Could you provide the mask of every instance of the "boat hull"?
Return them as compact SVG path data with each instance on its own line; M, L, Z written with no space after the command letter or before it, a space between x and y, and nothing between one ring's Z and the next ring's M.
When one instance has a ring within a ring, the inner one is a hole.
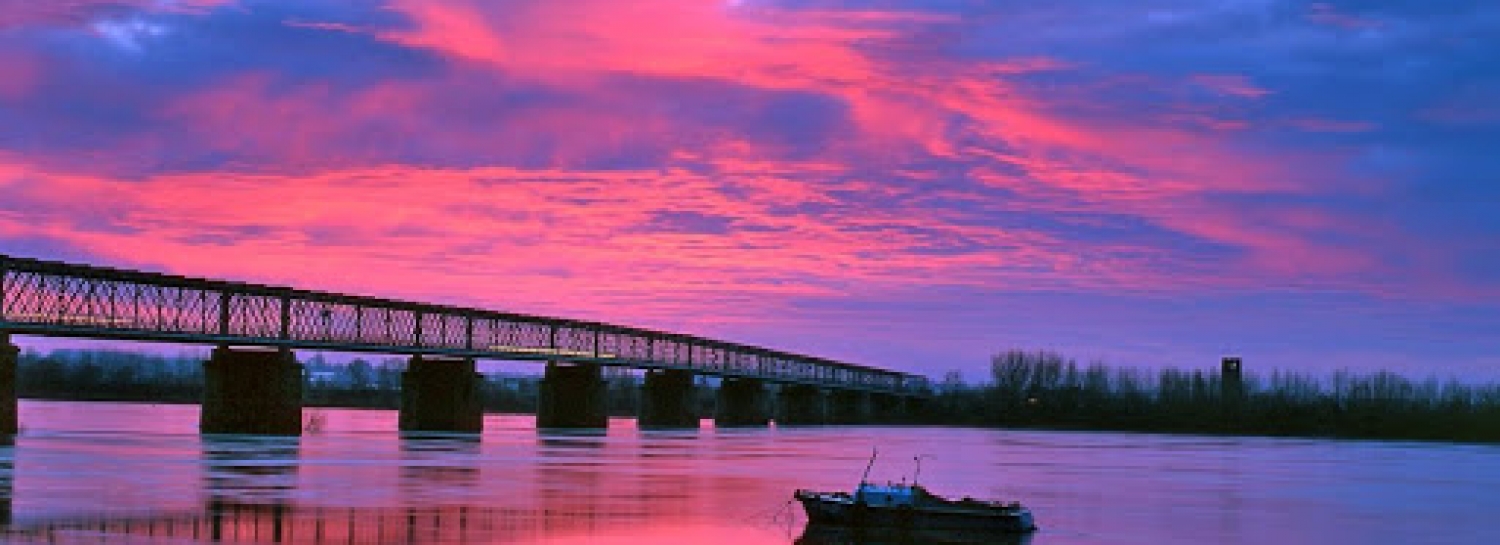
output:
M1027 533L1036 529L1029 512L1021 508L970 508L948 507L874 506L842 497L804 493L796 496L803 506L810 523L820 525L859 527L877 527L989 533Z
M1030 545L1035 532L1019 533L1006 533L954 530L944 530L826 525L809 523L795 542L796 545L944 545Z

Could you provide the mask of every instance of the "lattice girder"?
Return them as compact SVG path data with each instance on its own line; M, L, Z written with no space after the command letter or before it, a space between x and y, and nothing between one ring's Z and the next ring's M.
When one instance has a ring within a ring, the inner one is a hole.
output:
M418 354L441 354L479 358L584 361L619 366L680 368L704 374L750 377L823 386L923 395L930 389L924 377L696 337L597 323L381 299L16 258L0 255L0 331L60 336L268 346Z

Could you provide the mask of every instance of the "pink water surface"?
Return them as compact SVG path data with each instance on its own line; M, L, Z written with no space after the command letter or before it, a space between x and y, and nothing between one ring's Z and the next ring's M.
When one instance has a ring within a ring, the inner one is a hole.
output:
M400 436L394 411L309 409L304 416L320 423L302 439L201 437L196 432L197 406L22 401L23 432L12 447L0 447L0 471L10 499L10 541L179 543L199 541L323 543L793 543L804 531L800 512L787 501L795 488L847 489L858 480L872 447L881 451L872 480L910 479L915 455L924 455L921 481L939 494L1021 500L1033 509L1043 529L1030 540L1031 545L1129 543L1500 543L1500 533L1489 523L1500 505L1500 448L1491 446L934 428L848 427L729 430L641 431L628 419L614 419L608 432L539 433L527 415L489 415L483 436Z

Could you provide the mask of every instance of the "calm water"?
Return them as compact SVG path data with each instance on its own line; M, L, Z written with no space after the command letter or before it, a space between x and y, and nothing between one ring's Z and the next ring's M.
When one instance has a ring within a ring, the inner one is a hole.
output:
M1043 528L1029 544L1178 543L1500 543L1500 448L1430 444L874 427L645 432L628 420L613 421L607 433L538 434L528 416L489 416L483 438L398 436L395 412L313 409L307 415L322 421L320 430L298 439L202 438L195 431L198 407L22 401L23 434L0 450L0 490L10 497L10 542L182 543L214 538L242 542L409 543L792 543L803 531L801 513L787 502L795 487L846 489L857 480L872 445L882 452L872 477L892 481L911 476L913 456L926 454L921 480L937 493L1018 499L1031 506Z

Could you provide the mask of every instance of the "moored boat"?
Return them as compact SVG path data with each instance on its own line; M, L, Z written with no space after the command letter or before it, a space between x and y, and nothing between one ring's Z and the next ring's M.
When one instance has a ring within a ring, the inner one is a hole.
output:
M1032 513L1018 502L1001 502L980 500L966 497L958 500L947 499L933 494L913 480L911 484L902 483L874 484L862 479L853 493L796 490L793 497L803 505L810 524L859 527L881 527L990 533L1028 533L1037 530Z
M844 526L821 524L808 524L801 535L794 541L795 545L1015 545L1031 545L1035 532L1019 533L909 528Z
M1012 533L1030 532L1037 529L1031 512L1017 502L1004 503L971 499L951 500L934 495L919 485L861 483L853 493L797 490L793 496L802 503L810 523L823 525L872 526Z

